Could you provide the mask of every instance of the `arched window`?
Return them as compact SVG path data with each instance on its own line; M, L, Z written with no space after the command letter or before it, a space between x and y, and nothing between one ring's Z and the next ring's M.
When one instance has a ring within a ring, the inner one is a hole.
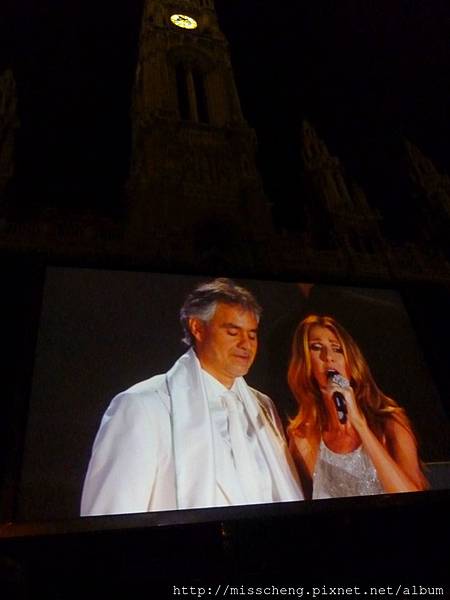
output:
M193 81L194 85L194 90L197 113L198 118L199 122L209 123L209 116L207 98L205 86L205 78L203 73L198 69L193 69L192 74Z
M181 62L176 65L175 71L176 75L177 96L179 113L181 119L202 123L210 123L205 73L200 67L192 66L187 63Z
M187 75L185 67L183 64L178 64L176 67L176 83L177 87L178 107L181 120L190 120L190 115L189 94L187 82Z

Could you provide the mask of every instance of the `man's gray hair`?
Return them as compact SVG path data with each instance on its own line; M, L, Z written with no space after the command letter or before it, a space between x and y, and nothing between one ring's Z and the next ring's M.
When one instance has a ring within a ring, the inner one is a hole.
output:
M187 297L180 311L180 320L183 330L183 342L189 346L193 346L194 340L189 328L189 318L195 318L208 322L214 316L218 303L222 303L241 306L243 309L254 313L258 322L262 313L262 309L251 292L227 278L217 278L215 280L201 284L194 289Z

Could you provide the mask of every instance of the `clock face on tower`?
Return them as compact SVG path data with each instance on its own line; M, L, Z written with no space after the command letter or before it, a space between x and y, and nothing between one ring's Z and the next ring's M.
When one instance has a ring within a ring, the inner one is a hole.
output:
M178 14L173 14L170 18L171 22L175 25L182 28L189 29L193 29L197 28L197 22L193 18L186 15Z

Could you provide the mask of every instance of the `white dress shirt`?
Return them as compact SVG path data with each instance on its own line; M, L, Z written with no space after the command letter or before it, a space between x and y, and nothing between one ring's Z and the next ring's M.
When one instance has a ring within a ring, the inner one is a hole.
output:
M238 392L238 387L235 381L230 390L202 368L202 374L213 427L213 435L217 481L217 504L237 504L273 502L279 500L268 464L258 439L256 428L249 418L247 412Z

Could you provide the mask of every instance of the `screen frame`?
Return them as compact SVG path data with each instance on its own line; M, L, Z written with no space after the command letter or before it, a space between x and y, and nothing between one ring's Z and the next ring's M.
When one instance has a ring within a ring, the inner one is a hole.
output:
M422 507L448 502L450 491L445 489L403 494L387 494L371 497L358 497L260 505L238 506L100 516L36 521L21 521L16 518L26 430L41 308L47 270L53 268L93 269L174 275L183 275L207 278L224 275L223 273L211 274L196 273L191 269L187 272L158 271L152 266L123 264L113 265L100 262L31 260L18 258L8 265L8 272L14 281L22 281L21 301L14 308L12 321L23 318L24 306L31 307L12 357L21 360L22 379L10 382L13 400L8 406L7 416L10 421L10 427L4 439L5 456L0 499L1 505L0 538L18 538L69 533L179 526L203 523L224 523L243 519L278 518L286 515L303 517L326 514L339 516L361 510L378 511L395 506ZM396 284L386 281L339 280L319 276L316 280L325 285L338 285L346 287L367 287L393 290L399 294L416 333L415 323L410 311L410 299L417 290L426 290L431 284L420 282ZM305 278L304 274L298 273L284 277L265 274L231 273L229 277L291 283ZM430 366L429 351L418 333L418 342L439 392L443 391ZM448 414L448 404L445 408Z

